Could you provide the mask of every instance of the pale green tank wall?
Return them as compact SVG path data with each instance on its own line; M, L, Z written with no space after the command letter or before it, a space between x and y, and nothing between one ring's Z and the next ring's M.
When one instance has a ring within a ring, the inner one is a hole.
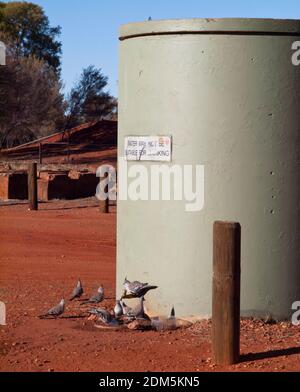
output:
M205 204L202 212L185 212L185 201L119 201L117 220L117 295L121 294L124 277L157 284L159 288L147 295L147 304L153 311L168 314L173 304L179 316L199 315L206 316L211 314L212 247L212 228L214 220L231 220L240 222L242 227L242 269L241 302L242 314L262 316L269 313L278 318L290 317L292 303L300 298L300 68L291 63L293 41L300 40L300 21L232 19L227 20L195 19L187 20L148 22L126 25L121 28L119 90L119 157L124 157L124 137L130 135L173 135L173 164L203 164L205 168ZM147 162L147 168L154 164Z

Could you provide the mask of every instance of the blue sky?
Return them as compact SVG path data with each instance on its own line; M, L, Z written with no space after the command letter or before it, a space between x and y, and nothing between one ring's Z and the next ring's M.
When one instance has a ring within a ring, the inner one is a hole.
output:
M52 25L61 25L62 31L63 55L62 59L63 71L62 75L65 85L65 91L69 91L73 83L78 77L82 68L92 64L102 69L109 78L109 90L113 95L118 96L118 31L121 24L132 22L147 20L150 15L154 19L203 17L251 17L293 19L300 19L300 5L299 0L150 0L36 0L31 1L42 6L45 10Z

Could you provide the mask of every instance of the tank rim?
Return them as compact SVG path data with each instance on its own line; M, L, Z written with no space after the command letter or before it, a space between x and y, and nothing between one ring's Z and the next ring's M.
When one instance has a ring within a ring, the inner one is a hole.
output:
M119 37L121 41L127 39L146 36L167 35L201 34L252 35L277 35L300 36L300 20L294 19L268 19L246 18L196 18L192 19L181 19L155 20L125 24L121 26Z

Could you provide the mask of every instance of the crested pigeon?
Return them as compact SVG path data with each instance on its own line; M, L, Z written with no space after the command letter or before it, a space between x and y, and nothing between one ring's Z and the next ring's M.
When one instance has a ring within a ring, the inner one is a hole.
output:
M104 298L104 289L102 285L98 288L98 289L96 294L92 295L89 299L89 300L84 301L79 305L90 304L96 304L102 302Z
M127 299L134 298L140 298L144 296L150 290L158 288L156 287L158 286L150 285L147 283L142 283L138 281L130 282L126 277L123 284L124 288L124 292L122 298L129 298Z
M44 314L40 316L39 317L39 318L43 318L52 317L56 318L64 313L65 307L65 301L66 300L62 299L59 304L50 309Z
M114 313L115 317L119 318L120 317L123 315L123 308L121 304L120 300L117 300L114 308Z
M76 298L80 298L82 296L83 292L83 287L80 279L79 278L77 284L72 293L72 297L71 295L70 301L72 301Z
M106 309L100 308L94 308L89 311L89 313L98 317L100 321L101 321L105 324L111 326L117 325L119 324L117 320L112 316L110 312L109 313Z

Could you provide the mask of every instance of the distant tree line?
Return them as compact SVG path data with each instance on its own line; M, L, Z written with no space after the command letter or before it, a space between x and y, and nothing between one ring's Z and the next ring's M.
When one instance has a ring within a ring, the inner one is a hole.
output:
M42 8L36 4L25 2L13 2L5 3L0 0L0 41L4 42L7 48L6 66L0 66L0 148L9 148L61 130L65 130L83 123L100 119L115 117L117 110L117 100L105 91L108 81L100 69L90 66L83 70L79 79L66 97L62 93L63 84L61 78L61 64L62 46L59 40L61 30L59 26L52 27Z

